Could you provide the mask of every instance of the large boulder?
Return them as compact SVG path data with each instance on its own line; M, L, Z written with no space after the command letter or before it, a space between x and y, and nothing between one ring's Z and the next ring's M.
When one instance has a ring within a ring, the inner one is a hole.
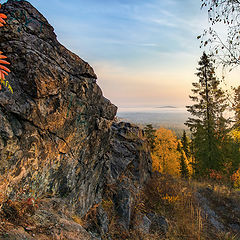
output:
M11 71L7 80L11 85L14 91L12 95L5 87L0 93L0 173L4 182L0 187L12 199L21 197L22 195L36 198L47 194L67 198L76 209L80 215L85 214L90 206L101 199L101 195L105 165L104 155L108 149L110 133L110 127L115 116L117 109L110 101L103 97L102 92L96 82L97 77L92 68L89 64L67 49L58 42L52 27L44 17L27 1L9 1L2 5L2 10L8 17L6 26L0 28L0 49L7 55Z

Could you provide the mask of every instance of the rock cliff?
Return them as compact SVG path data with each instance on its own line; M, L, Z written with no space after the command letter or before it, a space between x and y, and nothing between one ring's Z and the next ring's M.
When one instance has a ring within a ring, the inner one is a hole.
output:
M112 197L121 224L124 228L129 229L131 210L131 202L135 195L131 192L134 187L135 194L151 173L151 159L144 142L141 130L129 124L123 123L114 123L117 107L104 97L101 90L96 82L97 77L91 66L76 55L68 50L58 42L53 28L48 22L31 4L26 1L10 0L2 6L2 10L8 17L6 26L0 28L0 48L8 58L11 70L8 79L13 89L13 95L5 87L0 93L0 178L1 202L28 198L43 199L47 197L51 199L61 199L73 213L79 216L84 216L97 204L99 205L106 194L106 188L111 184L115 184L117 188ZM107 231L107 224L104 225L101 231ZM45 205L44 211L48 211ZM4 209L4 204L0 207ZM37 239L41 239L39 235Z

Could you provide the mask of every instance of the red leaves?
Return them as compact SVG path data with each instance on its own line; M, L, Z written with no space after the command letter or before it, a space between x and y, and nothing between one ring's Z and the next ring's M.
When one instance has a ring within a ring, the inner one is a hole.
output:
M8 75L8 71L9 72L11 71L6 67L1 64L10 64L10 63L4 60L1 60L2 59L8 58L6 56L2 55L0 55L0 77L1 80L5 80L5 76L3 75ZM0 50L0 54L2 54L2 53Z
M0 27L4 25L5 24L7 23L3 20L7 18L7 17L5 14L1 13L0 13ZM0 7L1 9L1 5L0 3Z
M32 196L31 198L28 198L26 203L29 205L34 205L35 204L35 200Z
M0 13L0 27L4 25L2 24L6 24L6 22L2 19L6 19L8 17L4 14Z
M9 90L12 92L13 92L11 87L8 82L9 81L5 82L4 79L5 81L5 75L9 75L8 74L10 71L7 67L2 64L9 65L10 63L4 60L1 59L6 59L7 57L1 54L4 53L0 51L0 91L1 89L1 84L5 84L6 88L8 85ZM3 20L7 18L6 14L0 13L0 27L1 27L5 24L6 24L5 20ZM1 5L0 3L0 7L1 9Z

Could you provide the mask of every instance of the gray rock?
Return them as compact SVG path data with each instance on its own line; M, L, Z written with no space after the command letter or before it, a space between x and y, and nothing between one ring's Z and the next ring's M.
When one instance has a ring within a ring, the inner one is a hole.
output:
M0 8L8 17L6 26L0 28L0 49L8 56L11 72L7 78L13 89L13 95L5 87L0 93L0 167L1 177L7 179L8 188L5 194L13 200L30 197L39 198L46 196L59 197L64 200L66 205L80 217L84 216L93 205L101 202L104 194L104 188L109 184L116 184L113 200L119 222L125 229L129 229L132 210L132 202L136 195L152 173L151 164L151 157L143 137L143 132L138 127L128 123L114 123L117 107L105 98L96 82L97 77L90 65L79 57L68 50L58 42L53 28L44 17L28 1L16 1L10 0ZM104 211L99 210L99 219L102 233L106 233L108 229L108 219ZM78 229L78 225L70 225L70 229Z
M106 234L108 231L109 220L107 215L103 208L101 207L98 208L98 213L97 217L99 224L100 227L102 231L102 234Z
M128 184L125 182L121 183L119 183L118 189L116 193L113 197L114 205L118 218L119 225L120 224L126 229L124 230L128 230L129 229L131 213L131 195Z
M138 214L135 218L135 223L133 227L134 229L144 233L147 234L148 234L150 229L151 223L150 219L144 214Z
M202 209L203 209L205 217L206 216L209 221L214 228L219 231L224 231L224 225L220 222L220 218L216 213L209 205L209 202L199 191L195 193L195 196L199 202Z
M132 207L135 197L141 188L151 175L152 171L151 158L146 143L143 138L143 131L136 126L129 123L122 122L118 123L113 123L111 130L110 150L105 154L106 160L110 166L108 179L109 183L115 184L116 188L113 197L114 206L117 214L118 223L126 230L128 230L130 226Z
M7 195L17 199L25 196L17 196L20 189L26 189L25 198L32 195L37 198L46 194L52 194L69 200L69 206L73 206L80 215L84 215L93 204L101 199L102 186L104 185L106 164L103 156L107 152L110 138L110 127L116 114L117 107L104 97L100 88L96 83L97 76L89 64L73 53L68 50L58 42L53 28L43 16L28 1L9 1L2 5L2 10L8 17L6 26L0 28L0 48L9 59L11 72L7 78L13 89L13 95L5 87L0 93L0 172L5 173L4 178L10 179Z
M230 224L231 229L235 232L238 233L240 233L240 225L237 223L232 223L234 224Z
M168 222L166 218L162 216L160 216L156 214L149 213L148 215L147 213L147 215L151 222L150 229L150 233L153 233L158 232L162 234L162 235L166 235L166 234L168 230Z

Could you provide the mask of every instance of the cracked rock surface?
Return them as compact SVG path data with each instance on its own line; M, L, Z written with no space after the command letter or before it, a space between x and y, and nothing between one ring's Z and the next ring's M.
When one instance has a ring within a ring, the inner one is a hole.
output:
M103 97L102 91L96 83L97 76L89 64L67 49L58 42L52 26L48 22L28 1L10 1L2 6L2 10L8 17L6 26L0 28L0 48L9 59L11 72L7 78L13 89L13 95L5 87L0 93L0 173L6 184L0 185L1 191L5 191L11 198L25 196L31 196L35 198L48 194L67 199L80 215L84 215L91 206L101 198L102 186L104 182L103 174L105 167L104 155L107 150L110 134L110 127L118 109L110 101Z
M13 89L13 94L4 86L0 93L0 238L7 239L93 239L108 235L111 219L104 203L112 203L112 214L117 216L117 223L125 232L131 228L131 218L134 212L133 204L142 187L152 174L151 158L141 129L134 125L127 123L116 123L115 118L117 107L104 97L101 90L97 84L97 77L92 68L89 64L67 49L58 42L53 28L43 16L28 1L9 0L0 8L8 17L6 26L0 28L0 48L8 58L10 65L11 72L7 78ZM29 198L35 200L37 205L28 205ZM93 222L89 213L93 213L93 220L98 220ZM84 222L89 216L90 222Z

